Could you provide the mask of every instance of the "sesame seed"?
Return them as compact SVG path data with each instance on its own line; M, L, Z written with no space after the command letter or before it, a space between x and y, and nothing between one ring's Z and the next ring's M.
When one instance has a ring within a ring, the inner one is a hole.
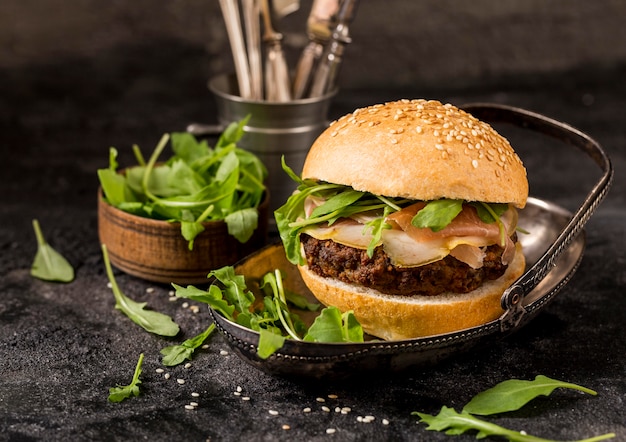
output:
M200 309L197 305L193 305L189 307L190 311L192 311L192 312L197 314L198 312L199 314Z
M422 127L421 126L417 126L416 128L416 132L421 134L423 131Z
M290 430L290 426L286 424L284 424L283 426L282 424L282 429L285 430Z
M175 296L170 296L169 299L170 302L174 302L177 301L178 298Z
M270 410L267 412L271 415L275 416L279 414L279 412L275 410Z
M341 414L349 414L347 413L351 412L351 408L349 407L345 407L341 408Z
M146 288L146 293L150 294L153 293L154 293L155 289L153 287L150 287Z
M340 413L341 412L341 408L339 407L335 407L334 411L337 413Z
M181 385L185 384L185 380L181 378L178 378L177 381L177 383Z
M331 399L336 399L339 397L335 394L328 394L328 398Z
M338 133L337 131L334 131L330 133L331 137L336 137Z
M164 377L167 381L168 378L169 380L171 376L170 373L165 373Z
M240 398L244 401L250 401L251 398L248 396L244 396Z
M474 168L478 168L478 162L475 158L473 161L472 159L472 165Z
M189 303L187 302L185 302L182 304L182 308L186 308L185 309L189 307Z
M207 344L203 344L201 348L204 349L208 349L209 347L209 345Z
M169 296L175 296L175 292L174 290L170 290L168 293Z
M188 369L189 368L193 365L190 363L186 363L184 366L184 368Z
M316 401L321 403L325 402L325 399L321 397L317 397L316 400Z
M326 412L330 412L330 408L326 406L323 406L321 407L322 411Z
M336 431L336 429L332 428L328 428L327 430L326 428L326 433L329 434L334 434Z
M157 368L155 371L160 374L164 372L164 369L160 368Z
M200 394L196 392L192 392L191 395L192 397L196 397L196 398L200 396Z
M389 425L389 420L387 419L383 419L382 422L383 425Z
M302 410L305 413L309 413L311 412L311 408L309 407L307 407Z
M183 407L187 410L195 410L195 407L191 405L188 404Z
M236 391L232 393L234 394L233 395L237 396L241 396L241 392L237 391Z
M435 148L438 150L443 150L443 145L441 144L435 144Z
M200 405L196 402L192 402L194 401L191 402L188 404L194 407L198 407Z
M395 144L394 145L398 143L398 140L396 139L392 139L390 140L391 144Z
M220 350L220 355L224 356L229 354L228 352L224 350Z
M107 282L107 286L108 288L112 288L112 286L111 282Z

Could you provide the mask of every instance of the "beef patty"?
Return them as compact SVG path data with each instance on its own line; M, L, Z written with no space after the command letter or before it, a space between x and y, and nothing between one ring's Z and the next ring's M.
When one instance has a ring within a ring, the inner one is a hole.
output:
M343 245L330 240L319 240L302 233L301 238L309 269L320 276L335 278L342 281L375 289L383 293L406 296L417 295L435 296L445 292L466 293L478 288L484 281L497 279L505 273L507 266L501 263L503 248L498 245L487 246L483 265L480 269L475 269L449 255L443 259L423 266L406 268L394 266L382 247L376 247L372 259L368 257L366 251ZM516 241L516 234L512 239Z

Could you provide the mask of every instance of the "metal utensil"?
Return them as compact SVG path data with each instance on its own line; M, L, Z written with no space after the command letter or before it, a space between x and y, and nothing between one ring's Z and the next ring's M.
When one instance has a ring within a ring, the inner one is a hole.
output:
M327 93L335 88L338 74L342 59L345 46L351 42L349 31L349 25L355 16L358 3L358 0L342 0L339 11L337 15L336 25L332 33L329 41L322 56L314 77L311 89L310 97L318 97Z
M229 39L239 86L239 93L242 98L250 99L252 93L250 85L251 83L248 63L241 25L239 17L239 10L237 0L220 0L220 5Z
M339 8L339 0L314 0L307 22L307 33L310 41L304 48L297 65L295 72L293 86L293 99L299 99L305 97L311 82L314 69L322 54L324 49L324 45L330 40L335 24L334 17Z
M263 41L265 42L267 49L265 71L265 92L267 101L281 102L290 101L291 99L289 75L284 53L282 49L281 41L283 37L281 33L277 32L272 22L272 15L269 0L261 0L261 8L264 25Z
M261 38L259 16L260 18L260 9L259 0L242 0L242 6L245 29L245 35L251 83L251 98L255 100L263 100L263 72L261 52Z

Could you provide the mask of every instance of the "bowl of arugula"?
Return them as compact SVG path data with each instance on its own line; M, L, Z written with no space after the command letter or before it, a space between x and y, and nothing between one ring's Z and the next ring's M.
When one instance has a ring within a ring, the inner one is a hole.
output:
M229 126L222 134L214 147L188 133L173 133L164 135L146 162L138 147L133 148L138 165L118 170L116 148L110 148L109 168L97 170L101 187L98 192L98 226L100 242L107 246L112 264L124 272L153 282L187 284L207 282L207 274L212 270L235 262L263 246L267 238L269 203L269 194L264 184L268 170L255 155L236 146L243 133L245 120ZM173 155L162 163L158 158L170 143Z

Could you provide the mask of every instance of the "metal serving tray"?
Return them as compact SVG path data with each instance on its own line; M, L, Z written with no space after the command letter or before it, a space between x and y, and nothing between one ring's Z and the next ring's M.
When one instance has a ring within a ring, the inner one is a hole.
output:
M500 318L476 327L445 334L397 341L372 340L362 343L336 344L312 343L288 340L280 350L265 360L257 357L258 333L240 326L211 310L211 314L216 325L236 354L253 366L271 374L291 377L336 379L376 372L399 372L415 367L432 365L448 357L503 337L517 330L534 318L543 307L548 304L573 275L582 258L586 242L583 227L607 193L612 182L613 170L610 160L599 144L587 135L568 125L529 111L506 106L489 104L471 104L463 108L478 118L489 123L507 123L553 137L586 153L602 169L602 175L587 195L582 205L573 214L557 205L535 198L529 198L527 206L519 212L519 226L531 234L519 235L527 262L527 270L502 296L501 301L504 312ZM286 260L282 244L274 244L259 250L236 265L236 272L245 275L250 288L254 291L254 280L277 268L286 273L285 285L291 290L312 296L300 278L297 268Z

